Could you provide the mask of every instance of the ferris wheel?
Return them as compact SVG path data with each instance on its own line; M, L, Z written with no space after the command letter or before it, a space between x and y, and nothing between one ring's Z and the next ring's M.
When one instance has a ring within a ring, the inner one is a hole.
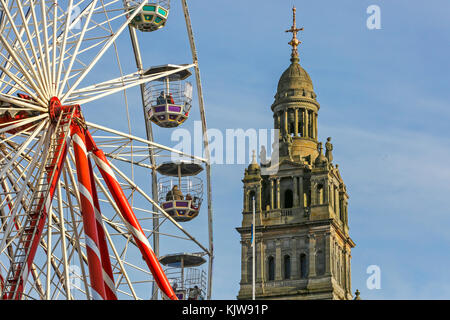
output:
M182 299L195 295L211 299L213 252L211 191L208 140L205 113L197 54L186 0L181 1L193 61L186 64L149 65L142 58L138 39L151 36L169 22L170 1L94 0L0 0L0 299L156 299ZM202 125L204 153L202 157L182 152L157 142L154 126L163 134L183 124L197 108ZM120 93L124 100L114 99L128 118L129 132L114 128L114 114L91 119L82 112L95 104ZM127 95L134 88L140 90L140 111L143 115L146 137L135 135L131 130L129 110L137 107L129 105ZM127 74L120 56L125 41L132 57L133 72ZM113 72L119 76L113 78L98 79ZM194 87L199 103L194 103ZM206 230L198 236L196 232L202 228ZM188 80L195 77L194 85Z

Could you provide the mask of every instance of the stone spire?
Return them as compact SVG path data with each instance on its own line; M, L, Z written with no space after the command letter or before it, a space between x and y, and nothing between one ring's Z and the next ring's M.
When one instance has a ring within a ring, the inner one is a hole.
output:
M260 167L257 161L256 152L257 151L253 150L252 159L252 160L245 172L246 175L260 175Z
M323 146L321 142L319 142L318 145L318 150L319 154L316 159L315 162L315 166L319 167L320 166L326 166L328 162L327 158L323 155Z

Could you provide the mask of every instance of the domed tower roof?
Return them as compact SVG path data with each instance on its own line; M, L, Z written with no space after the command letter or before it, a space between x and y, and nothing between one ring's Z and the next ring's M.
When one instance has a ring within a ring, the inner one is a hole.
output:
M294 14L294 23L291 29L285 31L293 33L293 38L289 43L292 47L291 60L290 58L291 63L288 68L284 71L279 80L277 88L277 92L275 95L275 100L272 106L273 111L275 106L281 103L289 102L293 101L306 100L311 102L319 108L319 106L316 100L316 95L314 91L312 81L308 73L299 65L299 57L297 47L302 42L297 39L297 32L303 30L303 28L296 28L295 23L295 8L293 8Z
M260 168L259 164L257 162L256 158L256 154L255 150L253 150L252 161L248 167L248 170L249 174L257 174L259 172Z
M298 62L300 59L293 57L291 59L291 64L283 73L278 83L277 91L277 95L281 95L290 91L295 90L293 91L304 89L309 92L313 92L313 86L312 81L308 73L302 68Z

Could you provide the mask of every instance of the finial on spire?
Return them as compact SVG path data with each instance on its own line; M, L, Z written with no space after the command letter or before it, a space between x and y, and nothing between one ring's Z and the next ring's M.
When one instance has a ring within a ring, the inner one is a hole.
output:
M256 155L256 151L254 150L252 150L252 164L257 164Z
M297 33L304 30L304 28L297 28L296 25L296 10L295 5L292 9L293 13L293 23L292 27L288 30L286 30L286 32L290 32L294 35L293 36L291 40L288 44L292 46L291 62L295 62L294 61L298 62L299 58L298 57L298 52L297 48L301 41L297 39Z

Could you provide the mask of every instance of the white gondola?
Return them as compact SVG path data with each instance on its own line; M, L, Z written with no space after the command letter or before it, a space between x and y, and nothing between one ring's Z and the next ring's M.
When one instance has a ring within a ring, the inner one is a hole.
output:
M190 70L183 70L178 72L151 82L146 84L145 99L146 109L149 120L161 127L168 128L176 127L182 124L188 118L191 107L193 88L191 82L183 81L191 75ZM150 68L143 74L148 75L153 75L162 72L172 71L180 66L174 65L165 65Z
M206 273L199 267L206 262L204 257L205 253L186 253L169 254L159 258L159 260L165 267L165 272L171 285L173 288L179 300L203 300L206 292Z
M159 190L159 201L163 209L175 220L181 222L189 221L196 217L199 213L203 197L203 184L201 179L195 176L204 169L197 163L171 162L167 162L158 166L157 171L165 176L158 180Z

